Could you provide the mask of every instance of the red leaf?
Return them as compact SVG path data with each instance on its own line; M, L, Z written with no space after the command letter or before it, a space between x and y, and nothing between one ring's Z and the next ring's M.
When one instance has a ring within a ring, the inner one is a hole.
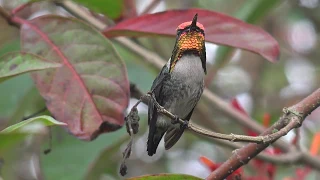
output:
M267 174L270 179L274 179L277 168L276 167L274 164L268 163L267 166Z
M297 145L299 138L296 134L291 143L293 145Z
M241 113L247 116L249 115L247 113L239 103L236 98L233 98L231 101L231 106L237 110ZM249 128L245 128L246 134L250 136L258 136L258 133L257 133Z
M319 132L314 135L310 149L310 154L313 155L317 155L319 151L320 143L320 132Z
M203 163L205 165L212 171L216 170L216 169L220 166L216 164L212 161L206 157L205 156L201 156L199 159L201 163Z
M204 164L212 171L216 170L220 165L221 167L221 163L215 163L206 157L205 156L201 156L199 159L201 163L202 162ZM237 179L236 177L241 177L242 169L243 168L237 168L239 169L235 170L232 174L227 177L227 180L232 180L236 178Z
M124 111L128 105L129 93L129 83L127 77L125 66L109 41L108 41L97 31L77 20L52 15L50 16L44 16L28 21L15 17L14 20L22 24L21 30L22 50L39 55L52 62L58 62L63 65L59 68L32 73L32 77L40 93L46 101L46 105L55 118L68 124L68 130L80 139L91 140L96 138L100 133L114 131L122 127L124 120Z
M171 10L154 14L149 14L125 20L110 28L104 30L104 34L108 37L123 36L129 36L156 35L175 36L177 26L182 23L187 21L191 21L194 15L198 12L198 21L205 26L206 40L213 43L245 49L259 54L268 60L274 62L278 59L279 53L279 46L276 40L270 35L262 29L253 25L251 25L227 15L220 13L202 9L189 9L187 10Z
M248 116L247 112L244 110L242 106L241 106L236 98L233 98L231 101L231 103L232 107L236 109L243 114L247 116Z
M265 127L269 127L270 125L271 117L269 113L264 113L263 118L263 126Z
M307 175L311 172L311 168L309 167L304 167L302 168L297 168L296 171L296 175L297 179L301 180L305 179Z

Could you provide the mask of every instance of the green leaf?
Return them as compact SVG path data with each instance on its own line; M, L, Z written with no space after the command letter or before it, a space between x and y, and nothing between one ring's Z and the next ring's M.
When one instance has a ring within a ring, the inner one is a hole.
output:
M148 175L136 177L130 178L126 180L168 180L166 179L175 180L198 180L202 179L194 176L181 174L156 174L152 175Z
M1 117L7 117L11 116L17 106L19 101L23 96L34 84L31 78L30 78L29 74L22 74L24 75L17 76L10 79L2 83L0 83L0 96L1 102L6 102L4 103L0 103L0 113Z
M116 19L120 17L122 13L123 9L123 0L89 0L91 1L85 0L74 0L77 2L96 12L104 14L108 16L109 18Z
M104 134L98 137L96 140L88 142L82 141L70 135L60 128L54 128L52 132L54 138L52 142L53 148L52 152L46 155L42 155L41 160L42 169L44 173L45 179L50 180L57 180L55 179L64 180L81 179L85 179L84 176L88 169L105 147L118 142L120 138L127 134L124 128L120 130L113 133ZM108 158L104 159L106 164L111 162L115 166L106 166L106 168L111 167L117 170L118 166L120 154L118 148L118 153L114 154L109 154ZM112 174L113 174L118 171L113 171Z
M30 126L41 123L42 125L47 126L57 125L62 126L66 125L65 123L59 122L49 116L41 116L33 118L32 118L13 125L6 128L0 132L0 140L1 138L0 145L0 152L2 152L7 149L11 147L12 145L16 144L21 141L27 136L31 134L37 134L38 132L37 131L24 131L28 129L27 128L30 130Z
M7 53L11 52L20 51L20 39L18 38L14 38L16 39L11 39L10 41L6 41L5 44L4 42L2 47L1 45L0 52L0 56L2 56L6 54Z
M6 19L1 16L0 17L0 25L1 29L0 38L0 56L1 56L5 53L15 50L19 50L20 45L19 36L19 29L9 24ZM5 9L1 7L5 7L4 4L3 0L0 9L3 10Z
M120 146L126 141L128 140L130 136L129 137L126 133L124 136L120 137L119 138L115 143L110 146L106 148L100 153L96 159L90 166L86 175L85 179L100 179L100 177L104 174L114 174L114 172L117 172L118 165L118 161L105 161L108 159L114 154L115 154L120 151Z
M13 53L8 53L0 57L0 82L1 82L8 79L8 78L16 76L21 74L30 72L40 70L51 68L56 68L61 66L61 64L44 60L38 56L30 54L17 52L11 52Z
M11 126L1 131L0 134L1 141L0 142L0 158L4 159L5 164L1 167L3 174L1 174L4 179L16 179L16 170L11 167L16 167L17 162L27 162L23 160L17 161L18 157L22 158L21 154L21 150L25 148L22 144L18 144L25 139L31 137L35 137L31 135L44 135L45 131L41 131L44 126L60 125L66 125L62 123L55 120L49 116L40 116L33 118L27 120ZM41 128L40 130L39 132L39 128Z
M16 144L20 142L27 136L29 135L26 133L0 133L0 140L1 138L0 145L0 153L4 153L3 152L11 147Z
M40 123L43 125L48 126L57 125L61 126L65 126L66 124L55 120L55 119L49 116L43 115L45 116L40 116L26 120L8 127L1 131L0 133L5 133L20 132L22 131L23 133L24 128L33 124Z
M118 172L119 172L119 165L120 159L118 158L112 158L117 156L118 155L122 145L127 141L129 141L130 136L126 133L122 136L118 137L116 141L111 145L107 147L99 153L95 159L90 165L88 169L84 179L102 179L100 178L107 174L112 175ZM147 129L147 121L146 116L141 116L139 131L140 132L145 132ZM131 168L129 165L128 169L128 170Z

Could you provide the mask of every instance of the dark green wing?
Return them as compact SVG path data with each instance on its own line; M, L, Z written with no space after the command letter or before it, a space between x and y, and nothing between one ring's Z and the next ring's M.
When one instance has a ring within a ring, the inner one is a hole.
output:
M151 156L156 153L156 150L160 142L161 138L155 140L154 136L155 136L157 128L156 129L156 124L158 116L157 110L155 106L150 99L148 106L148 118L149 130L147 146L148 155ZM163 85L163 82L170 76L168 70L168 69L165 64L161 71L154 81L152 86L151 89L152 94L160 105L163 105L163 98L161 97L162 93L161 93ZM161 137L162 137L165 132L164 131Z

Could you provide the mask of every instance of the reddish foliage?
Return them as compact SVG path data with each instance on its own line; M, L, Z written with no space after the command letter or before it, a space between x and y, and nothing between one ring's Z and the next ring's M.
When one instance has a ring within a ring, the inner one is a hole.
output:
M22 24L21 31L21 48L23 51L36 54L45 58L51 62L61 63L62 67L58 68L32 73L32 77L40 93L46 101L46 104L51 113L59 120L68 124L68 130L80 139L91 140L95 138L101 133L114 131L120 128L124 122L124 116L123 112L127 108L129 96L129 84L125 67L111 45L106 42L100 34L81 22L71 19L55 16L41 16L30 21L24 20L18 17L12 17L15 22ZM81 38L71 38L70 32L77 32ZM59 36L55 35L59 32ZM99 49L95 47L99 46Z
M306 178L308 176L312 169L309 167L300 167L296 169L295 174L296 174L295 177L287 177L286 180L302 180ZM310 149L309 151L311 155L317 155L319 151L320 141L320 132L317 132L314 136L311 144Z
M297 144L299 140L299 135L297 135L293 138L292 143L292 145L297 145Z
M269 127L270 125L271 119L271 115L268 113L264 113L263 117L263 121L261 122L263 122L263 126L265 127Z
M241 106L236 98L233 98L231 101L231 103L232 107L233 107L243 114L247 116L248 116L247 112L244 110L242 106Z
M221 164L222 163L215 163L206 157L205 156L201 156L199 159L201 163L202 163L212 171L216 170ZM242 172L242 168L239 168L226 178L228 180L233 180L238 178L236 177L241 177Z
M205 165L212 171L216 170L216 169L220 166L204 156L201 156L200 158L200 162L201 162Z
M231 106L237 110L241 113L247 116L250 116L247 113L239 103L236 98L233 98L231 101ZM245 128L246 134L250 136L258 136L258 133L257 133L249 128Z
M213 43L245 49L259 54L268 60L274 62L278 59L279 53L279 46L276 40L270 35L260 28L246 23L230 16L220 13L202 9L189 9L187 10L171 10L159 13L143 15L143 16L132 18L121 22L110 28L104 30L103 32L107 37L124 36L158 35L175 36L177 26L183 22L190 21L195 14L198 13L198 21L205 26L206 40Z
M311 154L314 155L318 154L320 145L320 132L317 132L314 136L311 144L310 151Z

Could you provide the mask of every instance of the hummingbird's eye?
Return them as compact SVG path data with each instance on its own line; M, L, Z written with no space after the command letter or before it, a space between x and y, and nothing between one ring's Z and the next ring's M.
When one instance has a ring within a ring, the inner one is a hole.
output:
M178 29L177 32L177 36L180 36L183 31L182 29Z

